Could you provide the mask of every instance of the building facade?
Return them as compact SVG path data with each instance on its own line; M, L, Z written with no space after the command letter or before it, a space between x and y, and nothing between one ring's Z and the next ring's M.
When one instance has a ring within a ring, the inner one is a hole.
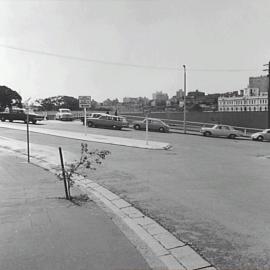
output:
M236 96L227 97L223 96L219 97L218 100L218 111L234 112L249 111L267 111L268 109L268 93L266 92L260 92L259 88L247 88L243 90L240 90L240 94Z
M268 92L269 78L266 76L261 76L257 77L249 77L249 83L248 87L251 88L258 88L260 92L260 93L267 92Z

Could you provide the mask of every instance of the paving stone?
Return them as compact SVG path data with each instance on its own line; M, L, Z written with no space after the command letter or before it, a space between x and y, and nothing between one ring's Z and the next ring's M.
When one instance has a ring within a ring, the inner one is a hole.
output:
M170 249L178 247L185 246L185 245L186 244L179 240L171 234L169 233L165 233L167 234L160 234L154 235L154 238L158 240L166 249Z
M184 246L179 248L171 249L170 251L175 258L188 270L193 270L201 268L205 268L210 266L210 264L206 261L190 247L188 246Z
M160 256L159 259L166 265L168 270L187 270L171 255L163 255L165 256Z
M169 252L155 239L147 232L140 226L135 223L132 218L124 218L123 221L135 232L137 236L141 238L141 240L145 242L148 246L154 253L157 256L169 255Z
M95 182L89 179L85 178L84 177L84 181L86 184L90 184L95 183Z
M87 187L94 189L95 189L99 187L101 186L96 183L91 183L93 184L89 183L88 182Z
M134 221L138 224L144 227L144 226L148 226L147 225L155 223L156 222L152 219L148 217L144 216L143 217L135 218Z
M168 233L168 231L162 227L162 226L155 222L155 223L147 225L146 227L145 225L145 228L151 235L164 234Z
M109 200L115 200L119 199L119 196L118 196L110 191L103 187L99 186L100 187L95 188L96 190Z
M140 211L133 207L128 207L121 209L123 212L131 218L136 218L144 216Z
M122 199L117 199L119 200L113 200L112 203L114 204L120 209L132 206L129 204L129 203Z

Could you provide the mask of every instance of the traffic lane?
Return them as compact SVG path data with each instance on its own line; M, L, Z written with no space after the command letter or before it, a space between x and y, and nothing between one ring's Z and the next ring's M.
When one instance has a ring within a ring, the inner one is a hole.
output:
M108 149L113 153L97 172L91 172L90 177L119 194L156 219L167 228L177 234L181 239L190 243L204 256L214 264L223 269L244 269L248 264L253 269L261 268L266 265L269 269L269 233L265 224L269 223L269 216L268 195L269 183L267 175L269 171L267 156L270 150L263 144L252 142L193 136L170 134L170 138L174 144L174 148L170 151L153 151L90 143L88 147ZM64 150L79 153L79 143L72 140L40 135L32 133L31 141L45 145L62 146ZM24 141L24 134L18 131L15 137L21 137ZM11 135L15 135L13 130Z

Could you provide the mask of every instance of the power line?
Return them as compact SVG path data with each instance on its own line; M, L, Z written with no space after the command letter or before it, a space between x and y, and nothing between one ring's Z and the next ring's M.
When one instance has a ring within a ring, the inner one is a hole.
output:
M151 69L162 70L181 71L182 69L181 67L177 68L178 67L171 67L159 66L147 65L133 64L118 62L114 62L96 59L92 59L88 58L73 56L60 54L39 50L28 49L2 44L0 44L0 47L4 48L23 52L28 53L43 55L52 57L56 57L66 59L79 61L88 62L106 65L110 65L128 67L138 68ZM186 70L188 71L201 72L246 72L261 71L261 69L245 69L237 68L239 69L232 68L228 69L194 69L191 68Z
M113 62L95 59L92 59L74 56L66 55L37 50L28 49L11 46L2 44L0 44L0 47L7 48L5 49L10 49L24 52L29 53L43 55L54 57L62 58L72 60L82 61L108 65L113 65L130 67L139 68L151 69L166 70L172 70L176 71L180 69L169 67L158 66L146 65L132 64L117 62Z

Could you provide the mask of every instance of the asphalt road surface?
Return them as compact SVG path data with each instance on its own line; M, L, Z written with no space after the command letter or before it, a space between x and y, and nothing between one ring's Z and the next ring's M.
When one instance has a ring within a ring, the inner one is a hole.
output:
M89 148L109 149L112 154L97 171L91 171L88 176L118 194L150 216L158 221L181 240L188 243L205 258L214 265L221 269L270 269L270 179L269 175L270 169L270 143L265 142L261 143L245 140L236 140L179 134L172 134L150 133L149 139L172 143L172 150L148 150L94 143L88 143ZM80 154L80 141L31 133L31 142L45 146L61 146L66 151ZM92 128L88 128L87 132L104 135L119 136L141 139L145 138L145 133L141 131L126 130L120 131ZM48 121L38 127L84 132L82 124L78 122L69 123L65 122ZM0 129L1 135L20 140L26 140L25 132L5 129ZM10 123L10 125L22 125L15 123Z

